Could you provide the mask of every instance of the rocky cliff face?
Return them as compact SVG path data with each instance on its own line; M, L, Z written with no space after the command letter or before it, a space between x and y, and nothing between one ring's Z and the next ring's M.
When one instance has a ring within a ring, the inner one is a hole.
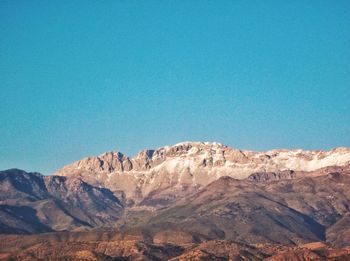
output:
M303 175L311 173L316 176L319 169L331 166L344 166L350 163L350 148L339 148L329 151L280 150L274 150L263 152L258 152L234 149L219 143L197 142L184 142L171 146L167 146L152 150L143 150L131 159L119 152L113 152L105 153L99 156L86 158L65 167L58 171L56 175L79 177L92 184L106 187L116 192L123 191L128 198L139 201L148 196L151 192L156 191L165 193L170 189L174 191L200 188L214 181L223 176L228 176L238 179L244 179L254 173L258 173L252 179L263 179L294 178L296 171Z

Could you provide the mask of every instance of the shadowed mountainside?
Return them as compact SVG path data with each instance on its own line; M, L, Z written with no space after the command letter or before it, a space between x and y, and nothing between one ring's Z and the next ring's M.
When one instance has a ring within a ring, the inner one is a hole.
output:
M88 184L79 179L56 176L46 176L36 173L29 173L16 169L4 171L0 171L0 233L33 233L55 231L81 229L86 229L110 224L119 218L123 207L118 199L108 189L95 187Z
M222 177L199 190L185 190L186 197L181 197L162 208L156 208L152 205L155 199L149 196L138 204L124 206L109 190L92 186L78 179L55 176L45 177L39 174L13 170L0 172L1 203L0 208L1 233L38 233L42 232L96 228L102 226L116 227L122 230L134 230L147 231L153 242L181 244L186 243L194 243L217 239L232 240L249 244L264 243L273 243L295 245L316 241L326 241L339 246L345 246L349 244L348 235L350 226L348 220L350 196L350 173L348 167L336 167L328 169L327 174L275 180L256 179L257 173L253 173L254 179L239 180L228 177ZM168 195L152 193L157 200L166 200Z
M347 221L349 212L350 192L347 188L350 186L350 172L337 172L322 176L256 183L249 180L238 180L228 177L223 177L207 186L199 192L179 201L172 206L152 213L141 221L135 222L135 226L151 231L154 236L160 238L161 242L179 243L175 240L181 231L181 237L190 242L195 242L216 239L225 239L249 243L265 243L298 244L315 241L328 241L343 246L350 243L341 243L342 239L346 240L347 237L336 237L341 233L348 234L350 226Z

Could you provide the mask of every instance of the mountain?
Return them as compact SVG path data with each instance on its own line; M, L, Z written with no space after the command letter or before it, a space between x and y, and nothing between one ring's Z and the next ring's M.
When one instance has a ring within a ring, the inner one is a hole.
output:
M44 176L38 173L28 173L24 171L15 169L4 171L0 171L0 233L31 233L91 228L110 224L115 221L120 217L123 207L118 199L109 189L94 187L79 179L59 176Z
M163 243L180 243L175 239L182 233L180 240L194 242L218 239L232 240L251 244L266 243L292 244L297 245L314 241L326 241L343 246L350 243L348 237L340 237L348 243L337 243L338 237L332 238L336 235L348 235L350 227L348 222L350 195L350 191L346 188L350 187L350 171L341 173L332 173L325 176L307 177L290 180L276 181L270 181L258 183L247 180L238 180L228 177L222 177L208 185L198 192L178 202L174 205L151 214L145 222L140 224L141 228L149 231Z
M154 193L166 195L167 200L159 200L160 205L167 205L174 195L186 195L214 181L223 176L229 176L236 179L244 179L255 173L278 173L291 171L296 172L292 175L318 174L321 172L313 172L323 168L350 164L350 148L337 148L330 151L277 150L258 152L234 149L219 143L197 142L184 142L171 146L167 146L152 150L143 150L134 157L130 158L119 152L110 152L94 157L89 157L68 165L55 173L57 175L78 177L91 184L108 188L116 193L123 192L128 199L138 203Z
M233 259L262 260L348 260L350 252L350 148L339 148L327 151L281 150L257 152L234 149L218 143L196 142L186 142L153 150L143 150L132 159L119 152L110 152L94 157L89 157L66 166L50 177L14 169L0 172L0 258L21 260L42 259L47 256L55 260L94 260L226 260ZM15 234L30 234L21 237Z
M330 151L278 150L263 152L238 150L218 143L198 142L185 142L171 146L167 146L154 150L143 150L131 159L119 152L104 153L100 156L86 158L60 169L56 174L71 177L78 177L94 185L107 187L118 196L122 194L126 208L121 219L117 222L119 227L140 229L148 232L155 241L162 243L191 243L217 239L233 240L250 244L263 243L298 244L315 241L337 242L341 245L346 245L350 241L343 242L334 236L343 233L348 239L349 228L344 221L349 212L350 193L343 188L350 186L350 148L337 148Z

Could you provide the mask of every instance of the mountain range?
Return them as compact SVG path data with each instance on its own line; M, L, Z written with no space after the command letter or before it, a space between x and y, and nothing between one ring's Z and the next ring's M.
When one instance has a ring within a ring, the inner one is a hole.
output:
M209 260L263 260L313 260L347 260L350 256L350 166L350 148L337 148L329 151L275 150L260 152L234 149L219 143L199 142L184 142L171 146L167 146L152 150L144 150L131 158L118 151L108 152L98 156L88 157L66 166L50 176L13 169L0 171L0 260L15 259L22 260L41 259L48 255L53 260Z

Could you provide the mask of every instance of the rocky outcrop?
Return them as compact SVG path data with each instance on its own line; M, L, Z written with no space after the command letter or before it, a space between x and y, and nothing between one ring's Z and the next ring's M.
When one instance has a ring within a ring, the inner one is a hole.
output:
M111 172L118 171L128 171L132 170L132 164L128 157L119 152L108 152L96 157L88 157L77 162L66 168L66 171L69 171L71 169L77 169L91 171Z
M257 182L261 182L274 180L289 179L294 179L297 177L297 173L295 171L291 170L285 170L287 171L275 172L260 172L251 174L247 179L251 181Z

